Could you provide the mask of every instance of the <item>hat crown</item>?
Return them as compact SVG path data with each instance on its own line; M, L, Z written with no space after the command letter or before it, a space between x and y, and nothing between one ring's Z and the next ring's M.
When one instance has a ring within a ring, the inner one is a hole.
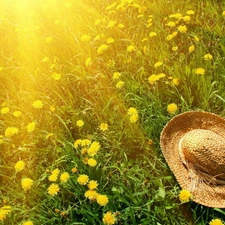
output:
M195 129L188 132L183 136L181 146L185 159L192 163L196 168L212 176L216 176L218 178L225 180L225 138L211 130L199 129Z

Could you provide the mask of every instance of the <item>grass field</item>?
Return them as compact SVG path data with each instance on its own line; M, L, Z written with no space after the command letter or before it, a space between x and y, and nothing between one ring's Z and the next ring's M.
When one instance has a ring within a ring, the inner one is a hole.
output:
M192 201L182 202L179 196L181 189L166 163L159 145L160 134L165 124L175 115L190 110L205 110L225 117L225 2L213 0L188 0L184 1L166 0L106 0L0 0L0 111L0 224L9 225L98 225L102 224L113 225L192 225L221 225L225 218L224 209L210 208L196 204Z

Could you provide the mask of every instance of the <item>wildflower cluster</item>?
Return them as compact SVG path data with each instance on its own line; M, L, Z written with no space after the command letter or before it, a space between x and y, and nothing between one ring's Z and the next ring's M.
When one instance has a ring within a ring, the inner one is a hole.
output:
M131 124L132 123L136 123L139 117L138 115L138 111L135 109L137 108L131 107L127 110L129 111L127 112L130 117Z

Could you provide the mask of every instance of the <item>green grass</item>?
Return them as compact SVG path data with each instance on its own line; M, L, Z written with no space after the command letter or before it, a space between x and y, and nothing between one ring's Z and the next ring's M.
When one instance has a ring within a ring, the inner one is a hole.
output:
M176 224L199 225L208 224L214 217L225 221L224 209L210 208L191 202L181 204L178 195L181 189L163 158L159 143L160 134L164 126L174 115L190 110L204 110L224 116L225 54L224 24L225 18L222 14L225 9L224 2L209 0L188 0L184 2L159 0L147 1L135 0L119 1L62 1L58 0L12 1L1 1L0 8L1 53L0 58L0 98L1 108L8 107L10 112L0 115L0 194L0 207L11 205L11 211L6 217L0 220L0 224L25 224L29 220L35 224L84 225L103 224L103 216L108 210L114 213L117 225L153 225ZM88 175L90 180L96 180L98 184L97 192L108 197L109 203L102 207L94 200L87 199L84 195L89 187L78 184L77 178L82 174ZM88 139L101 145L100 149L94 157L98 163L94 168L84 163L90 155L81 153L81 148L74 148L74 142L79 139ZM60 169L60 174L67 171L71 177L65 183L59 180L53 182L48 179L55 168ZM169 17L180 12L184 16L189 9L195 11L188 22ZM24 191L20 183L23 177L30 177L35 182L29 191ZM132 124L127 110L133 106L138 112L138 120ZM48 187L53 183L58 184L60 189L57 195L51 196L48 192ZM20 131L12 136L5 135L5 130L9 127L16 127ZM14 166L20 160L25 161L25 168L19 172L15 172ZM173 115L168 112L167 106L174 102L179 108ZM164 73L164 77L149 84L150 75ZM39 109L33 108L32 103L37 100L42 101L43 107ZM36 125L33 132L27 132L27 125L34 121ZM100 54L96 52L102 44L107 44L108 48ZM188 32L182 33L177 30L180 25L186 25ZM199 75L194 72L198 68L205 68L205 75ZM98 127L103 123L108 123L108 130L103 131ZM212 60L206 61L203 56L209 53L213 56ZM22 115L18 118L12 115L14 111L21 111ZM169 41L165 39L174 32L178 33ZM176 25L172 27L167 26L168 21L175 21ZM122 75L117 79L112 78L116 71ZM79 119L85 123L82 127L76 126ZM161 67L154 67L156 62L162 62ZM195 47L194 52L188 52L191 45ZM150 32L156 32L157 36L149 37ZM59 80L54 78L54 73L60 74ZM124 81L122 87L117 87L119 81ZM130 46L135 50L130 52L126 49ZM79 169L76 173L71 172L73 168ZM178 51L171 49L177 46Z

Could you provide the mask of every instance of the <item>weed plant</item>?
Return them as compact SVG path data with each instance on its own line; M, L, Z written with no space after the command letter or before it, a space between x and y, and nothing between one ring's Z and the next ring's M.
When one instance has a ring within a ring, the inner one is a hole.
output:
M0 224L40 225L97 225L101 224L134 225L194 224L199 225L208 224L213 219L218 218L225 221L225 210L205 207L192 202L180 203L178 196L181 189L167 165L162 155L159 144L159 136L165 124L176 114L190 110L204 110L224 116L225 94L224 90L225 80L225 2L211 0L188 0L184 1L166 0L154 0L150 1L138 0L93 1L31 0L1 0L0 5L0 50L0 101L1 105L0 122Z

